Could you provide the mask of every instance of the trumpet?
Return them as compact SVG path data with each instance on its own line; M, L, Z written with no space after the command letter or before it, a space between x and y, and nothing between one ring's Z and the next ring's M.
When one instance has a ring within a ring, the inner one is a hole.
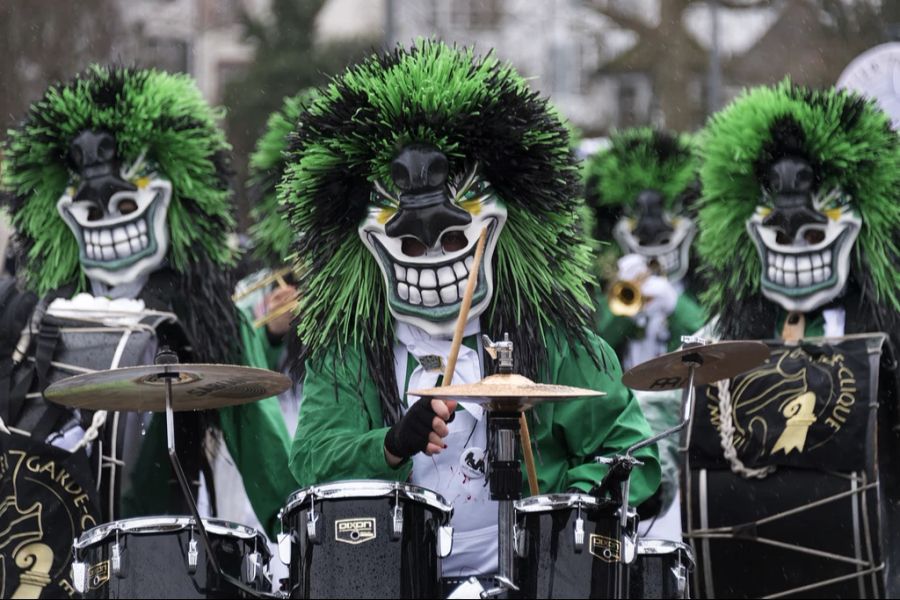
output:
M284 267L241 287L233 294L232 299L234 302L238 302L261 290L264 290L276 283L278 288L286 288L290 286L284 278L293 272L290 267ZM254 328L259 328L264 326L285 314L294 310L299 305L299 300L286 303L258 318L254 320L253 324Z
M648 299L641 294L641 285L650 275L649 273L633 280L618 280L613 283L610 288L607 296L609 309L612 315L632 317L636 315L642 310L643 306Z
M633 317L641 311L646 303L653 298L644 296L641 292L642 285L650 276L659 275L662 271L661 266L656 259L651 259L648 263L648 270L638 277L631 280L617 280L613 282L609 289L607 296L609 309L611 313L617 316Z

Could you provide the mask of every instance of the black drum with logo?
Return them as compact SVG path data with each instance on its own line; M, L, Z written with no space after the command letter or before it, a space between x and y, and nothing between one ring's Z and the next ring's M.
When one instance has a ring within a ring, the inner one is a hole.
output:
M516 581L522 598L607 598L620 597L623 583L623 567L628 549L622 547L623 539L619 519L616 515L620 505L609 502L601 502L591 496L583 494L550 494L530 497L516 502Z
M665 540L646 539L639 541L636 560L628 567L629 591L629 599L687 599L691 597L690 577L694 569L693 553L686 544Z
M452 510L441 496L422 487L390 481L358 480L336 482L303 489L290 496L282 514L283 527L290 540L290 593L291 598L438 598L441 590L441 557L449 554L452 532L449 526Z
M193 518L160 516L128 519L101 525L85 532L75 543L72 577L75 588L86 598L230 598L269 595L271 584L268 575L270 556L265 536L256 530L226 521L211 519L203 520L223 576L217 574L208 559Z
M699 388L695 412L684 441L689 448L682 470L682 512L686 540L690 542L696 558L693 589L703 598L806 597L859 598L896 597L900 590L897 572L900 567L900 488L896 405L879 391L879 364L884 334L859 334L840 338L803 340L796 345L770 341L771 357L765 364L733 379ZM729 459L722 447L735 448L734 457Z

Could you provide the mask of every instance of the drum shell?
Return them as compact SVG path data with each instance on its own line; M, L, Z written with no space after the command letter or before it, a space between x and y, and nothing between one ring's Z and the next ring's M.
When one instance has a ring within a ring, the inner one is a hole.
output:
M439 554L439 528L449 523L451 512L401 495L399 501L402 511L402 531L399 536L393 535L393 514L399 497L392 494L333 498L311 497L293 506L289 504L282 517L285 531L291 531L290 598L410 598L439 597L441 592L441 560ZM338 531L338 527L348 523L371 523L374 536L367 540L354 542ZM316 528L317 540L310 540L307 528L312 507L318 521ZM383 482L387 490L392 484ZM398 484L404 488L415 487Z
M81 541L77 543L75 552L76 560L85 564L87 584L81 596L85 598L221 598L250 597L247 593L231 583L219 578L208 559L204 545L198 533L183 525L192 520L185 517L159 517L123 520L117 523L127 524L144 523L149 525L142 530L121 531L106 535L102 540L85 543ZM271 584L266 575L270 554L264 538L260 533L251 537L208 530L207 532L221 569L253 590L264 593L270 592ZM195 569L189 568L188 553L191 537L197 542L197 564ZM119 574L112 570L113 546L118 541L120 547L121 565ZM260 563L250 578L249 555L255 551L260 553ZM235 524L214 520L203 520L208 524L220 524L225 529L235 529ZM93 532L106 526L102 525L84 533L81 540L89 539ZM253 531L239 526L243 531Z
M522 511L523 501L516 504L517 545L516 582L520 589L517 597L528 598L611 598L617 596L624 575L621 542L621 529L616 512L618 507L611 504L598 504L587 496L562 494L543 497L553 502L565 503L566 496L573 502L573 506ZM584 523L584 544L579 548L575 542L575 526L579 513L579 505ZM602 550L611 543L619 545L612 556L604 557ZM532 497L523 502L532 502L542 497Z
M686 599L691 597L691 576L694 569L693 555L689 546L682 543L654 540L643 540L639 542L637 558L628 568L628 580L629 598L662 599Z

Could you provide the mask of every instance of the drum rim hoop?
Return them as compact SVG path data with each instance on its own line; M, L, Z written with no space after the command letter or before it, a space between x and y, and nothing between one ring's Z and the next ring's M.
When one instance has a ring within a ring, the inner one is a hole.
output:
M389 497L397 493L406 500L410 500L424 504L446 515L446 520L449 521L453 509L440 494L422 486L396 481L355 479L337 481L306 487L295 492L290 495L282 511L282 518L286 517L307 502L308 498L312 497L316 500L343 499L356 499Z
M681 552L685 553L693 564L693 553L689 545L682 542L678 542L670 540L656 539L639 539L637 551L638 555L666 555Z
M530 513L549 512L555 510L562 510L580 507L588 509L602 508L616 504L612 502L602 502L589 494L581 493L560 493L556 494L547 494L532 496L516 501L514 505L516 513Z
M195 523L194 517L184 516L173 516L159 515L122 519L98 525L83 532L73 544L75 549L82 550L104 541L116 533L139 535L158 534L184 530ZM268 545L265 536L257 530L241 524L221 519L207 518L202 518L203 523L210 534L247 540L256 539L262 543L257 545L257 551L268 552Z

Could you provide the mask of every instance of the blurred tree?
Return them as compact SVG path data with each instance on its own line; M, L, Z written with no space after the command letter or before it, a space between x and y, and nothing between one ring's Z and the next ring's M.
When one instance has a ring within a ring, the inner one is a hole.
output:
M4 136L7 128L23 118L27 106L41 95L48 84L57 80L66 80L92 62L107 60L122 29L116 0L82 0L78 2L53 0L1 0L0 5L0 98L0 139Z
M723 80L737 86L773 83L789 74L798 82L814 86L831 85L845 65L862 51L888 38L881 12L886 2L873 0L716 0L721 9L744 10L769 6L779 11L779 20L747 53L722 62ZM702 125L706 117L705 80L709 62L709 51L700 45L686 27L685 12L692 6L709 4L709 0L658 0L659 19L654 22L638 11L644 4L607 0L585 0L585 4L620 27L638 35L638 43L602 69L604 73L645 73L651 82L655 102L664 126L678 130L692 130Z
M308 87L324 84L330 76L339 72L363 56L366 51L376 46L382 32L373 30L371 39L346 40L337 42L318 42L315 36L315 20L326 0L273 0L270 15L264 19L256 19L245 13L242 18L247 40L256 47L254 59L243 72L225 86L224 103L227 108L226 127L229 139L234 148L235 168L239 181L246 181L247 160L264 128L267 117L280 107L284 98ZM237 196L241 229L246 227L249 207L243 189L239 189Z

